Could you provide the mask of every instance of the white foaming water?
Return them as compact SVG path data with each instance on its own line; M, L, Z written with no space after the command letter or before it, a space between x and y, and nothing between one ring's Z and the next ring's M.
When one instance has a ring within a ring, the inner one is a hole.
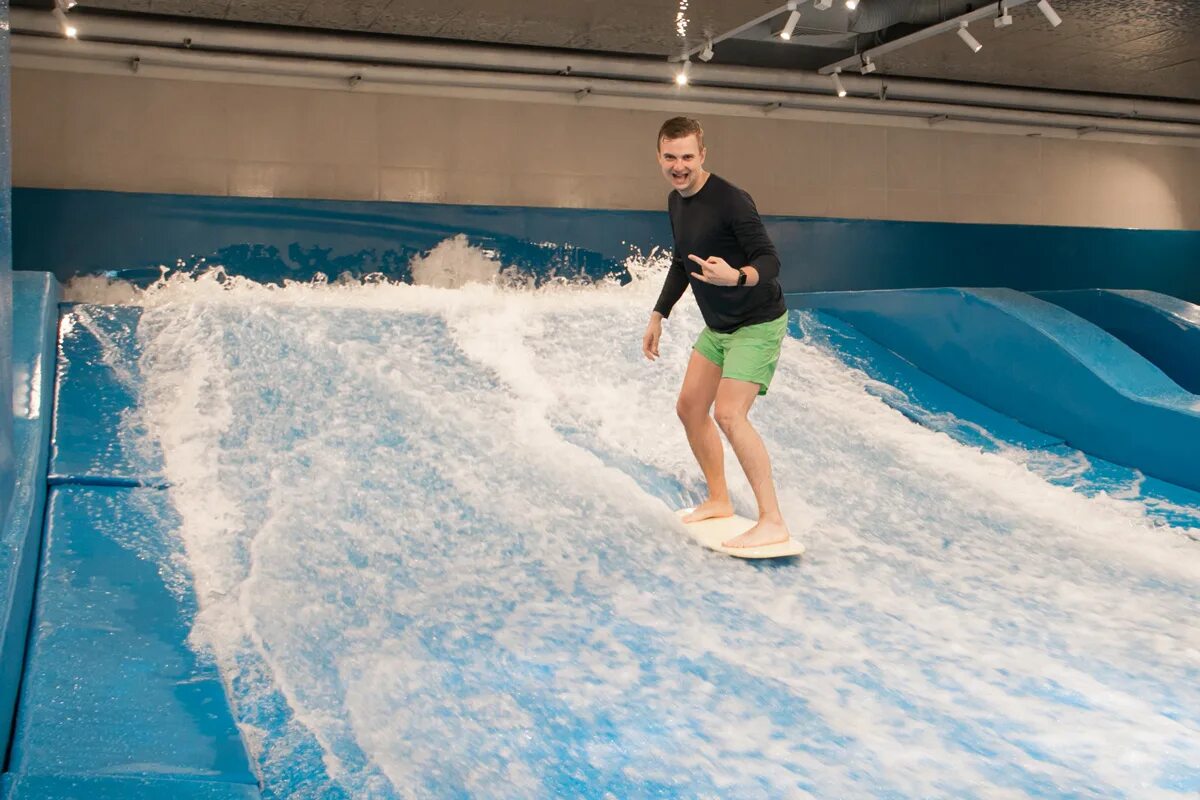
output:
M703 485L674 413L674 401L700 317L686 296L668 322L659 363L640 357L640 336L663 275L653 270L634 283L514 291L481 284L454 290L384 284L269 287L211 277L168 280L141 295L141 423L158 439L201 609L193 641L217 656L273 797L1027 797L1184 797L1200 786L1200 634L1200 548L1133 502L1050 485L1017 459L976 451L912 423L864 390L870 381L820 347L788 339L775 382L752 416L771 450L784 513L809 549L803 561L755 566L699 549L673 526L673 509L698 500ZM731 453L726 459L741 512L754 507Z

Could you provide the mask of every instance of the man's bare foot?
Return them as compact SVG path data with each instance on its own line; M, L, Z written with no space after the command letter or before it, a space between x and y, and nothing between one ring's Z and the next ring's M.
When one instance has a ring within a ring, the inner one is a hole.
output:
M734 510L730 500L714 500L710 499L698 506L682 518L685 523L691 523L709 519L733 516Z
M769 522L760 520L754 527L742 534L730 540L723 542L722 546L732 548L744 548L757 547L786 542L790 537L786 526L781 522Z

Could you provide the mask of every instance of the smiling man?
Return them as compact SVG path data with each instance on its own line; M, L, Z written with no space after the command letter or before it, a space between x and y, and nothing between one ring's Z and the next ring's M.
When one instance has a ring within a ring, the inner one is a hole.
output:
M747 417L756 397L766 394L775 370L787 326L787 312L778 278L781 264L749 194L706 169L702 127L696 120L678 116L663 123L658 135L658 159L663 174L673 188L667 201L674 239L674 256L662 290L643 337L643 352L651 361L658 357L662 323L690 283L706 326L694 345L676 408L708 486L708 499L683 519L689 522L734 514L724 472L724 453L717 427L725 433L754 492L758 506L758 522L751 530L723 544L730 547L754 547L786 541L790 535L780 512L766 448ZM715 419L709 414L715 403Z

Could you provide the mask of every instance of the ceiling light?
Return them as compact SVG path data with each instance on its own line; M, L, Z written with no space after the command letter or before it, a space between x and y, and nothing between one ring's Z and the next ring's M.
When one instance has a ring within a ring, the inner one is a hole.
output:
M699 55L700 59L705 62L709 61L714 57L713 44L711 39L708 39L704 48Z
M676 84L680 86L687 86L689 82L689 76L691 65L690 60L685 60L682 65L682 69L676 74L675 79Z
M77 38L78 30L68 22L66 15L61 8L56 6L52 11L52 13L58 21L65 36L69 38Z
M1053 8L1048 0L1039 0L1037 6L1042 13L1050 23L1052 27L1056 27L1061 24L1062 20Z
M877 65L871 60L870 56L864 55L862 59L862 63L860 69L861 74L869 74L873 72L877 69Z
M815 0L813 7L818 10L827 10L831 8L833 0Z
M839 76L841 69L837 68L831 75L834 86L838 97L845 97L847 93L845 88Z
M797 10L792 10L789 15L783 27L777 33L779 38L786 41L790 40L800 19L800 12Z
M957 32L959 37L971 48L973 52L977 53L982 49L982 45L968 30L968 23L964 21L960 23L959 28Z
M1009 12L1006 3L1001 0L998 6L1000 13L994 20L994 27L999 28L1010 26L1013 22L1013 18Z
M848 10L852 11L856 9L859 3L859 0L845 0L845 5Z

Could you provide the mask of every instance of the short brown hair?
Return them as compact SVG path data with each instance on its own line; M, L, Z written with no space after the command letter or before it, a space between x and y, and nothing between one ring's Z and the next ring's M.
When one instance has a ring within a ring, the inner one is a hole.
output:
M695 135L700 149L704 150L703 129L697 120L686 117L674 117L663 123L659 130L656 142L656 150L660 150L662 141L680 139L690 135Z

